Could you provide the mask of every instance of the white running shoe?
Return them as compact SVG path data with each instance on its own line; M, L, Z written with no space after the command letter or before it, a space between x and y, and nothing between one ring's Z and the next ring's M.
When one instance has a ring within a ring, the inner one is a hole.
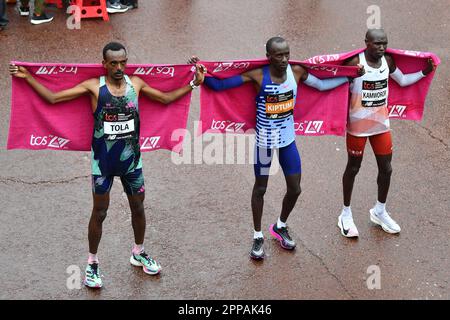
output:
M107 5L107 12L110 13L121 13L125 12L129 10L129 7L124 5L120 3L117 3L111 4L108 0Z
M358 231L352 217L352 215L344 215L341 213L338 218L338 224L337 224L341 231L341 234L346 237L358 237L359 235Z
M387 232L392 234L399 233L401 230L400 226L392 219L387 211L385 211L381 214L377 214L375 208L371 208L373 209L370 209L370 219L372 222L381 226L383 230Z

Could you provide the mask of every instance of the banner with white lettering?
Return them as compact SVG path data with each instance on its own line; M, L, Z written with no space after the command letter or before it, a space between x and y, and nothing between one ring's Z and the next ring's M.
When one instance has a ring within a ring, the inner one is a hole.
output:
M298 89L294 113L295 131L297 135L336 135L343 136L346 130L349 90L349 85L345 84L334 89L326 91L320 91L300 83ZM227 132L244 133L256 126L256 113L255 98L257 94L253 84L248 83L239 87L217 92L203 85L201 89L201 116L202 126L199 133L212 132L223 133ZM394 80L389 81L388 109L390 117L399 119L420 121L422 119L425 99L434 75L434 72L409 87L400 87ZM321 55L301 61L290 61L291 65L299 64L305 67L307 71L322 79L339 76L356 76L357 68L341 66L345 60L362 52L363 48L346 53ZM220 62L200 61L207 67L209 76L213 76L219 79L228 78L268 64L266 59L258 60L241 60ZM386 51L392 55L397 65L405 74L419 71L425 68L428 58L432 58L437 66L440 62L439 58L432 53L403 50L389 49Z
M11 113L7 149L30 149L35 150L42 149L84 151L90 151L94 124L90 97L87 95L73 100L52 105L43 100L23 79L12 77ZM143 96L139 97L140 136L141 152L164 149L181 152L183 133L177 141L172 141L172 132L177 129L186 129L191 93L189 93L167 106ZM90 78L97 78L105 74L105 70L101 65L87 64L66 64L13 62L14 64L23 66L42 84L54 92L70 88ZM195 68L191 65L128 65L126 71L129 76L139 76L152 87L164 91L170 91L186 85L193 79ZM105 127L105 134L116 139L127 135L134 130L134 122L128 119L129 115L123 114L120 122L110 127ZM108 118L104 121L113 121Z

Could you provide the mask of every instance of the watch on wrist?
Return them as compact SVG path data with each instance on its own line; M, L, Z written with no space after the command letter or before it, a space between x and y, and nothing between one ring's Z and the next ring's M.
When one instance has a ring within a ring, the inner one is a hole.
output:
M191 80L189 84L190 84L190 85L193 90L198 88L200 86L195 85L194 80Z

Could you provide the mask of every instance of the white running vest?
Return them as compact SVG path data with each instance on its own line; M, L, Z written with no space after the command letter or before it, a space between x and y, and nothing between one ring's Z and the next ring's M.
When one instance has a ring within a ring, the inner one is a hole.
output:
M389 68L384 55L381 59L382 62L380 68L373 68L369 66L365 58L364 52L359 53L359 63L363 65L365 69L365 73L362 77L354 78L350 86L351 96L349 108L349 117L347 125L347 132L352 135L361 137L379 134L389 131L390 127L387 105L388 99L388 90Z

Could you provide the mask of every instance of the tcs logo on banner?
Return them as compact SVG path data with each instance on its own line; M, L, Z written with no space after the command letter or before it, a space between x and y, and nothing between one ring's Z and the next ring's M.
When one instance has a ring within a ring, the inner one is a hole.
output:
M406 106L402 105L391 105L393 106L389 106L389 117L396 118L405 118L406 116Z
M30 138L30 145L33 146L44 146L57 149L67 149L66 145L70 142L70 141L71 140L52 135L44 136L35 136L32 134Z
M160 148L159 142L161 138L160 136L154 136L152 137L141 137L141 141L143 141L141 144L141 150L150 150Z
M306 134L324 134L324 132L322 129L323 125L323 121L319 120L315 121L307 121L306 119L306 121L294 123L294 130L297 131L303 132Z
M77 74L77 67L63 66L42 66L36 71L36 75L55 75L61 73L70 73Z
M245 126L245 122L239 123L241 122L235 122L228 120L214 120L213 118L210 129L220 130L224 130L228 132L235 132L239 131Z

